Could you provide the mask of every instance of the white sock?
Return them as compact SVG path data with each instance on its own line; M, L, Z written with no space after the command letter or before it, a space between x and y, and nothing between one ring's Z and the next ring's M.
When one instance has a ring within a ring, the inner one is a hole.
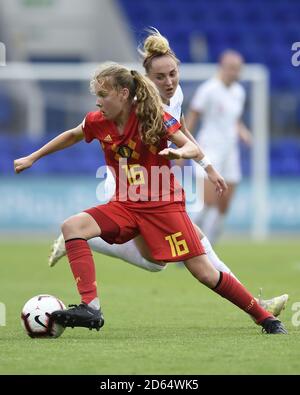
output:
M90 307L96 310L99 310L100 308L100 302L98 297L94 298L88 305Z
M135 243L133 239L123 244L116 244L112 245L106 242L102 238L98 237L89 240L88 243L92 250L106 255L119 258L131 264L141 268L148 271L154 272L158 272L163 270L167 265L163 266L152 262L147 260L142 256Z
M220 213L217 207L213 206L214 207L206 207L204 210L203 214L203 218L200 222L201 224L200 226L203 231L212 244L214 245L219 237L221 232L223 228L224 219L224 215Z
M218 271L225 272L230 274L238 281L239 281L237 278L231 271L225 263L221 261L213 249L210 242L206 236L204 236L201 240L201 242L205 250L205 252L208 258L213 265Z

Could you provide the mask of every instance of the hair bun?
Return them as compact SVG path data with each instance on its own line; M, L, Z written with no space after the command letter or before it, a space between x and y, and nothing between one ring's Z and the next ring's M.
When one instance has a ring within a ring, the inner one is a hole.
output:
M169 50L170 52L170 46L168 40L159 33L154 33L150 35L149 35L145 41L144 44L144 50L146 54L146 57L151 56L155 54L166 54Z

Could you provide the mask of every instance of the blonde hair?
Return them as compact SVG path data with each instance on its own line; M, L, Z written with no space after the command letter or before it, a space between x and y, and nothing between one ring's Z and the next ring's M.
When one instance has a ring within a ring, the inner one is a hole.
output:
M143 66L148 74L152 64L152 60L157 57L168 55L174 59L177 65L181 62L179 60L173 51L170 47L169 42L166 37L162 36L158 30L154 28L150 28L146 30L149 34L143 43L143 44L139 45L138 50L139 54L143 57Z
M163 119L164 112L162 101L155 85L146 77L135 70L130 70L116 63L102 64L96 72L90 82L90 89L92 93L96 93L96 84L105 81L114 89L118 90L126 87L129 91L129 100L131 99L135 104L137 117L139 121L142 140L145 144L150 144L157 145L164 134L165 136L165 129Z

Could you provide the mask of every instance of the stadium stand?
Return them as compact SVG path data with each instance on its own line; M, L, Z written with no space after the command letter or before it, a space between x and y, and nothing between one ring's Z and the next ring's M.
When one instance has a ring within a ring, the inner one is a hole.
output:
M293 42L299 41L300 2L293 0L264 1L256 0L249 2L241 0L232 0L224 2L213 0L206 2L191 0L184 2L176 0L153 0L147 3L139 2L134 2L130 0L118 0L128 18L132 30L136 35L136 40L140 41L140 32L147 25L154 25L165 35L170 39L171 45L182 62L193 62L189 48L190 36L196 31L202 34L207 40L209 51L209 62L217 62L220 52L224 49L230 47L239 51L244 54L246 62L264 63L270 68L271 76L271 86L273 90L283 89L298 91L300 79L300 73L298 69L291 66L291 46Z
M130 31L136 39L136 44L141 42L143 29L147 26L155 26L169 38L172 47L182 62L193 62L194 57L190 44L192 38L197 34L205 39L207 46L207 62L217 62L220 52L226 48L230 47L239 51L243 54L247 63L263 63L269 68L271 88L271 114L270 175L275 176L300 176L300 95L299 91L300 81L300 67L293 67L291 63L291 47L293 42L299 41L300 2L296 0L259 1L231 0L226 1L212 0L208 1L190 0L155 0L147 1L117 0L123 13L127 19ZM14 138L7 124L14 114L13 102L3 89L0 95L0 174L12 173L12 160L31 151L35 145L39 147L44 140L33 140L22 134L22 144L20 144L20 132ZM72 148L63 155L56 154L55 160L43 159L33 171L39 173L54 173L58 168L61 173L69 174L95 171L95 163L104 159L99 158L98 146L93 151L83 143L76 148ZM53 99L46 109L46 130L48 134L44 141L49 140L49 133L60 132L67 124L64 114L52 105ZM72 82L62 87L61 83L50 85L54 95L71 92L77 82ZM246 176L250 173L249 151L241 146L243 171ZM50 91L45 83L43 89ZM81 161L76 160L80 155Z

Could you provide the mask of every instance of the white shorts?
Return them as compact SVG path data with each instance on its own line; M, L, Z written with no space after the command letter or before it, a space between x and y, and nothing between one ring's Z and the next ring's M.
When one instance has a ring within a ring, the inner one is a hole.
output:
M208 156L214 167L221 175L227 183L231 183L236 184L240 182L242 177L241 171L240 158L239 148L237 144L235 144L230 147L218 147L214 145L199 141L199 145L206 155Z

